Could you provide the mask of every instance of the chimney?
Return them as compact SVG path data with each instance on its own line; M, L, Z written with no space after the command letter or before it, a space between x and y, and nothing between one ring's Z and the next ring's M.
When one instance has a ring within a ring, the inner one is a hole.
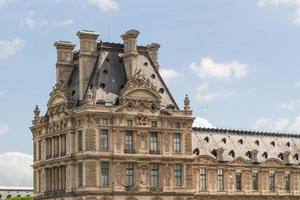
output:
M250 151L251 158L251 162L256 163L258 160L257 156L258 152L255 148L254 150Z
M121 35L122 40L123 38L124 44L124 56L123 56L125 68L127 79L131 79L130 78L133 74L135 70L136 68L137 70L138 60L137 42L137 38L139 34L139 31L135 30L130 30L125 33L126 34Z
M61 83L62 85L60 86L64 87L67 83L69 79L71 73L73 69L73 50L75 46L75 44L70 43L72 42L64 41L58 41L54 43L54 45L57 49L57 53L56 72L56 83Z
M287 163L291 162L289 160L290 152L289 151L285 151L284 153L283 151L283 162Z
M98 54L97 53L97 38L99 37L99 33L97 33L93 31L82 30L77 32L77 36L80 38L80 43L79 64L79 100L83 100L85 92L87 88L90 77L97 59Z
M159 70L158 55L158 51L160 47L160 45L156 43L151 43L151 44L147 46L148 53L150 57L150 58L155 66L157 70Z
M216 157L217 161L223 161L223 157L224 149L222 148L217 148L219 149L215 149Z

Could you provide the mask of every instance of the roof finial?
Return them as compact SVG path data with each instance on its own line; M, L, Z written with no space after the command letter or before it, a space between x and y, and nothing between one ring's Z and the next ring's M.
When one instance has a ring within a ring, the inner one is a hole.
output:
M33 126L34 124L35 126L40 118L40 110L38 106L39 105L36 105L34 111L34 120L32 122Z
M190 101L188 95L186 94L184 101L184 111L190 111Z

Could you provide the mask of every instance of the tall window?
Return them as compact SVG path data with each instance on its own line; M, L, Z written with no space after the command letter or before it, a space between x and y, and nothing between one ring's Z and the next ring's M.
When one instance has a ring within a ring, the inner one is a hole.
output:
M241 172L236 172L236 189L237 191L241 191L242 189L242 179Z
M61 156L65 156L66 154L66 135L61 135L61 153L60 151Z
M252 186L253 190L258 190L258 172L253 172L252 175Z
M202 191L206 191L206 172L205 168L200 168L200 190Z
M78 163L78 186L81 187L83 186L83 167L82 163Z
M83 136L82 131L78 131L77 143L78 145L78 151L82 151L83 149Z
M157 163L152 163L151 168L151 187L155 188L159 187L159 167Z
M269 190L271 191L275 191L275 173L274 172L270 172L269 175Z
M107 151L108 149L108 130L106 129L101 129L100 132L100 149L103 151Z
M152 132L150 138L150 153L155 154L159 153L158 152L158 137L156 132Z
M41 145L42 147L41 142L43 141L38 141L38 160L42 159L41 158Z
M221 191L225 190L224 189L224 169L218 169L218 189Z
M181 140L180 133L175 133L173 137L173 149L175 153L180 153L181 151Z
M127 163L126 168L126 172L127 186L133 186L134 184L134 167L133 163Z
M52 157L52 139L51 138L47 138L46 141L47 147L46 145L47 149L47 153L46 157L47 159Z
M133 153L133 135L132 131L126 131L125 142L125 153Z
M101 161L101 183L100 183L102 187L106 187L109 186L109 163L106 161Z
M175 186L177 187L181 187L182 185L182 165L180 164L175 164L174 172L175 176Z
M285 189L286 191L290 191L290 174L289 173L285 173L285 179L284 177L285 181Z

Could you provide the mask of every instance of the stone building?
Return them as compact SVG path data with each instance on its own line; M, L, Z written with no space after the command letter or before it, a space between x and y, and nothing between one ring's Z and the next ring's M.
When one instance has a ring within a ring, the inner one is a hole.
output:
M39 107L35 108L32 129L34 153L34 199L126 200L180 200L203 199L299 199L300 192L299 147L300 140L298 135L291 135L220 129L192 128L193 118L188 95L184 99L184 109L179 108L159 73L158 52L160 46L155 43L145 46L137 46L138 31L130 30L121 36L125 43L119 44L98 41L99 33L83 30L77 33L80 40L80 49L75 51L73 42L59 41L54 44L57 50L56 75L56 84L50 94L46 113L41 117Z
M27 187L16 187L0 186L0 200L8 199L16 197L32 197L33 193L33 188Z

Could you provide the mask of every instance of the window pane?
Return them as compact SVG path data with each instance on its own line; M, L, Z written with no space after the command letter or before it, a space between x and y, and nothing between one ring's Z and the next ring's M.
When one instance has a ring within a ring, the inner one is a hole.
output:
M173 148L175 153L180 153L181 151L181 142L180 133L175 133L173 137Z
M106 161L102 161L101 164L101 186L105 187L109 186L109 163Z
M271 191L275 191L275 173L271 172L273 173L269 173L269 190Z
M285 176L285 189L286 191L290 191L290 174L286 173Z
M242 185L241 176L241 172L236 172L236 190L240 191L241 189L242 191Z
M179 187L182 186L182 165L180 164L175 164L174 172L175 176L175 186Z
M150 153L156 153L158 150L158 140L157 133L153 132L152 134L151 132L150 141Z
M78 166L78 185L79 187L83 186L83 168L82 163L79 163Z
M151 167L151 187L158 187L159 185L159 170L158 165L157 163L153 163Z
M100 142L100 149L104 151L107 151L108 149L108 130L106 129L101 129Z
M134 184L134 172L133 163L127 163L126 168L126 174L127 182L127 186L133 186Z
M83 149L83 143L82 139L83 135L82 136L82 131L79 131L78 134L78 151L82 151Z
M224 190L224 170L222 169L218 169L218 189L222 191Z
M206 189L206 172L204 168L201 168L200 171L200 189L201 191L205 191Z
M252 174L252 178L253 190L258 190L258 173L257 172L253 172Z
M133 153L133 135L132 131L126 131L125 142L125 152L129 153Z

